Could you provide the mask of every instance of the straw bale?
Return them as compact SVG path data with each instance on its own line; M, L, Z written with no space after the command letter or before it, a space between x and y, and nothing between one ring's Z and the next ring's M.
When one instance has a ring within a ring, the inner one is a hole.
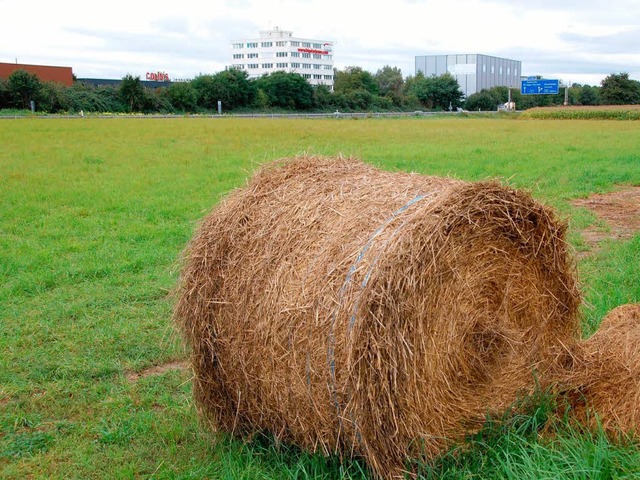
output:
M597 332L575 348L573 367L562 377L574 418L588 426L597 428L601 426L605 431L615 437L622 435L640 439L640 304L628 304L617 307L607 314Z
M494 181L470 183L453 179L381 171L355 159L304 156L264 166L241 188L231 193L206 217L186 250L175 317L191 347L196 405L212 427L245 437L264 430L313 452L364 457L376 476L386 478L401 475L407 457L429 458L481 425L487 413L503 411L521 393L533 390L536 376L548 370L550 353L576 336L579 297L565 239L566 225L526 193L508 188Z

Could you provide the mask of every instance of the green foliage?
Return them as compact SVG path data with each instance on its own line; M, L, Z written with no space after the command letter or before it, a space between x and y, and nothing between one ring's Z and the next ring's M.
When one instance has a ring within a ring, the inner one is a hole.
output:
M585 85L578 88L578 105L593 106L600 104L600 90L596 87Z
M216 99L216 110L217 108L217 100L221 100L224 108L230 110L247 106L252 103L255 92L255 85L248 80L248 74L244 71L233 69L228 69L214 75L212 87L215 93Z
M171 104L175 110L186 112L193 112L196 110L198 101L198 94L191 82L180 82L176 83L172 83L166 90L166 94Z
M378 85L373 75L369 72L364 70L360 67L354 66L350 66L341 71L337 69L334 73L334 91L337 93L349 94L347 93L358 91L363 92L367 92L372 95L378 95Z
M495 91L483 90L482 91L471 95L465 100L465 109L473 111L495 111L500 103L504 103L497 95Z
M268 99L268 104L273 107L277 107L292 110L305 110L311 108L314 103L314 92L313 88L300 74L294 73L287 73L283 71L278 71L263 76L255 81L255 85L258 90L264 92ZM260 103L264 103L262 99Z
M118 88L119 98L126 107L128 112L142 111L145 105L146 98L145 97L145 91L139 76L134 77L128 73L122 80Z
M0 108L7 107L10 105L11 93L8 86L8 82L5 78L0 78Z
M218 101L222 101L222 107L225 111L243 107L250 105L253 101L255 93L255 87L253 83L248 80L248 75L246 72L234 69L228 69L213 75L201 75L195 78L191 83L197 94L198 101L197 102L198 106L217 112L218 106Z
M377 84L379 94L383 97L390 99L394 106L402 106L403 102L403 97L402 93L404 85L404 79L401 70L396 67L391 67L387 65L381 69L379 69L375 75L375 80Z
M463 102L459 86L451 75L427 78L421 73L403 79L400 69L386 65L374 75L356 66L334 71L334 92L324 86L311 86L297 74L281 72L250 80L245 70L229 69L213 74L200 75L188 82L174 83L168 86L154 89L145 88L139 77L125 76L118 87L97 87L75 84L71 87L39 81L35 75L21 71L12 82L0 80L0 109L12 108L29 109L29 101L35 99L37 111L49 113L80 112L114 112L175 113L180 112L217 113L219 100L224 112L245 111L254 108L265 110L272 108L288 110L307 110L356 112L381 111L446 110L464 105L469 110L495 110L497 105L507 102L509 95L508 87L496 87L473 94ZM605 103L637 103L640 98L640 82L628 79L628 74L612 74L603 81L603 87L582 86L575 84L568 89L569 105L599 105ZM557 95L521 95L518 89L511 88L511 98L519 111L544 106L562 105L566 99L563 87Z
M425 77L420 71L413 80L409 88L409 94L415 96L426 108L443 110L454 109L462 105L463 94L457 81L451 74L447 73L440 76Z
M640 103L640 82L630 79L628 73L622 73L618 74L612 74L608 76L602 81L600 94L603 103L613 105L634 105Z
M26 109L30 108L30 102L33 101L37 103L40 99L40 93L42 84L36 75L23 70L16 70L9 76L7 85L9 93L13 100L13 106Z
M314 87L314 104L318 109L322 110L326 110L334 106L334 104L331 90L325 85L319 85Z

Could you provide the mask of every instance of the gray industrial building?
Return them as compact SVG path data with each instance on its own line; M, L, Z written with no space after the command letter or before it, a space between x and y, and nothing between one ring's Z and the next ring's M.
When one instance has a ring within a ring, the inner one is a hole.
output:
M479 54L453 54L449 55L428 55L415 57L415 73L421 72L426 76L439 76L448 72L454 76L466 97L485 89L489 89L496 86L504 86L520 89L521 73L521 61Z

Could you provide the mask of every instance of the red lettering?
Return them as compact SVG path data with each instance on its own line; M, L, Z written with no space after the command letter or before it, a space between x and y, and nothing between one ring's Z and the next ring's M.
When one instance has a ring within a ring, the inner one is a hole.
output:
M298 52L311 53L326 55L330 54L329 53L329 51L325 50L321 50L306 48L297 48Z
M158 71L159 72L147 72L146 75L146 80L165 82L170 82L170 78L168 74L166 72L162 72Z

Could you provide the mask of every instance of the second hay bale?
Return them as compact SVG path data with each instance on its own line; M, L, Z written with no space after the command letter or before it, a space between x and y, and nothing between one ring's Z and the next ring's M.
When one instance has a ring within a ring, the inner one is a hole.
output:
M612 435L627 434L640 438L640 304L627 304L615 308L605 316L598 331L588 339L578 344L572 352L574 358L572 367L561 375L560 383L564 386L564 394L568 399L572 409L571 415L583 424L596 428L600 425L604 431Z
M500 411L513 402L519 392L534 389L534 371L546 372L553 352L576 338L578 293L564 238L566 226L529 195L491 182L469 183L451 179L381 171L354 159L303 157L265 166L245 186L230 195L206 217L188 249L175 316L192 348L195 399L201 411L215 428L246 436L264 430L311 451L363 456L379 477L399 476L407 456L433 455L480 426L486 413Z

